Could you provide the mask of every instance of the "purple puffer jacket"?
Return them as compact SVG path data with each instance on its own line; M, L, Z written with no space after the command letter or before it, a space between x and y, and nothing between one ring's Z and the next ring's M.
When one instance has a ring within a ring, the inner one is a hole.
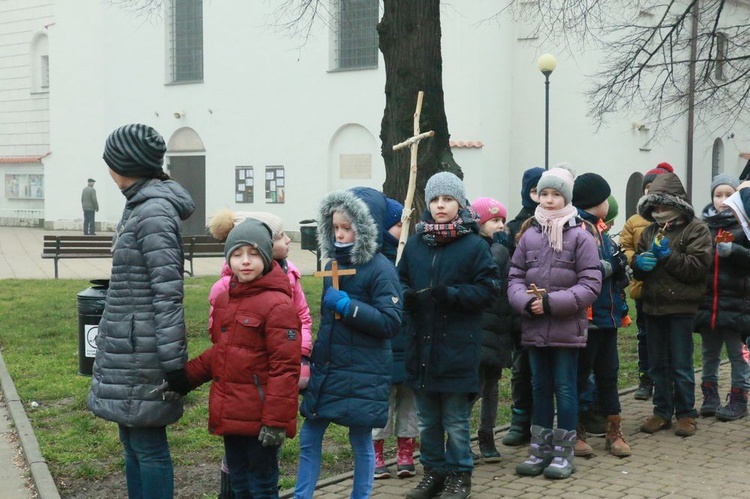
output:
M593 236L582 227L580 219L576 219L564 228L563 249L558 253L551 248L539 225L534 222L520 239L511 263L508 292L511 306L521 314L522 344L526 346L545 347L586 347L588 323L586 309L593 303L600 291L602 278L597 244ZM544 288L549 296L549 314L531 316L526 309L527 303L534 297L526 292L533 282L539 288Z

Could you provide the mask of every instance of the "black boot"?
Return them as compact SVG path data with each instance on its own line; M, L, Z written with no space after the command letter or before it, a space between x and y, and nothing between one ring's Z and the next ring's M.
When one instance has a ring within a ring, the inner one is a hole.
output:
M514 407L512 410L511 425L506 436L503 437L501 441L503 445L512 447L517 446L521 446L529 443L531 438L530 425L530 416L527 411L519 410Z
M721 406L716 412L716 418L720 421L733 421L745 417L748 412L747 406L748 398L748 391L740 388L732 388L728 396L729 400L726 406Z
M652 397L653 391L653 383L649 376L645 372L640 374L639 384L638 388L634 391L634 398L637 400L647 400Z
M703 417L710 417L715 415L721 404L718 388L718 384L715 382L701 382L701 388L704 399L702 404L699 410L699 414Z
M423 477L417 486L406 494L406 499L430 499L439 495L443 491L446 480L446 476L443 474L431 469L425 469Z
M501 454L497 450L494 439L494 432L491 430L478 430L478 440L481 456L486 463L490 463L499 462L501 458Z
M441 495L441 499L467 499L471 494L471 472L454 472L456 471L450 473L447 477L443 491Z

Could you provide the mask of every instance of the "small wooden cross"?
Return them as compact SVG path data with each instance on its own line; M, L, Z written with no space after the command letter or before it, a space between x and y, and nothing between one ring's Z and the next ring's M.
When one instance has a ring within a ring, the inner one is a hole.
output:
M332 277L332 285L334 289L339 290L339 275L352 275L356 274L356 269L352 269L338 270L338 261L334 260L331 263L331 267L330 271L316 271L313 276L320 277ZM339 313L334 313L335 319L342 319Z
M416 189L417 167L417 154L419 143L422 139L434 136L435 132L431 131L420 133L420 118L424 92L419 90L418 94L416 108L414 115L413 125L414 135L403 142L392 146L393 152L408 147L409 147L411 152L410 171L407 193L401 218L402 224L402 229L397 251L396 264L399 262L405 245L409 235L409 228L411 217L414 194Z
M537 288L536 284L532 283L529 287L531 288L526 291L527 294L534 294L536 298L541 299L542 299L545 293L546 293L546 289L544 288Z

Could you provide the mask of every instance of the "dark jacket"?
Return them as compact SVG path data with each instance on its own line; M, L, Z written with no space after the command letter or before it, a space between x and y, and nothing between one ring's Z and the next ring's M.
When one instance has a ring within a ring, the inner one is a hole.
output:
M644 282L641 296L644 312L653 315L684 314L695 314L705 293L708 274L712 256L712 244L710 234L706 224L695 217L693 209L678 177L673 172L657 176L651 185L648 195L643 196L638 204L638 211L646 219L653 223L644 230L638 245L636 259L633 266L634 277ZM682 215L678 222L667 227L664 234L669 240L670 255L660 260L652 271L646 272L637 266L637 255L644 252L649 250L660 228L652 216L653 208L658 205L665 206L678 210Z
M371 210L365 201L379 202L377 197L361 199L349 191L337 191L328 195L321 204L318 225L318 238L324 258L336 258L340 270L355 269L357 274L339 277L340 289L348 294L351 300L347 315L335 320L334 313L321 302L321 323L311 356L311 378L300 409L304 417L328 419L343 426L365 426L381 428L386 425L391 381L392 356L390 340L398 331L401 323L402 296L395 268L387 258L378 252L379 226L371 214L381 211L375 205ZM332 218L333 211L342 211L352 220L357 236L350 253L338 252L334 245ZM325 277L323 288L323 297L332 283L331 277ZM386 205L383 197L383 214ZM327 271L331 266L330 261L326 266Z
M535 207L528 207L524 206L519 212L514 219L510 221L506 224L506 228L509 235L510 244L509 248L511 256L515 250L518 241L517 240L522 226L525 221L534 216L535 211Z
M500 272L501 282L499 291L493 298L490 304L483 314L482 319L483 335L481 357L481 364L496 368L509 368L512 364L511 348L513 344L511 330L513 312L508 301L507 288L507 280L510 267L510 255L507 247L488 238L483 238L489 244L492 257Z
M579 214L586 223L586 227L595 239L597 243L602 274L602 283L600 292L592 305L592 315L590 321L591 329L615 329L620 327L625 308L624 290L627 285L626 266L626 260L624 254L600 225L598 218L584 210L579 210ZM601 262L609 262L608 268Z
M703 210L702 218L708 225L713 242L719 233L729 233L734 237L731 254L727 257L719 257L715 250L709 273L709 279L705 295L702 300L695 321L695 330L709 334L715 327L741 333L744 337L750 334L750 242L730 209L717 213L711 203Z
M298 384L301 356L301 323L292 299L292 291L287 277L277 262L273 260L270 272L250 282L240 283L232 276L228 291L217 296L212 313L211 337L217 339L213 346L186 364L186 373L192 388L212 380L209 397L209 432L216 435L235 435L258 436L262 426L285 428L287 437L294 437L296 430L296 420L298 400Z
M521 316L522 326L522 345L540 347L586 347L588 331L587 307L593 303L601 288L601 276L599 256L595 240L584 227L581 219L576 218L564 226L562 252L555 252L535 219L518 241L518 245L511 261L508 292L511 305ZM532 283L546 290L550 314L531 315L526 307L533 298L527 291Z
M446 244L429 246L420 233L409 237L398 266L399 275L405 292L417 292L418 306L410 315L406 359L406 384L416 390L436 392L453 392L476 393L479 387L479 370L482 336L482 314L499 288L499 271L492 259L488 245L478 234L478 226L473 221L471 227L473 232L457 238ZM439 285L446 286L450 297L450 305L439 304L430 292Z
M97 337L97 349L93 369L92 384L87 403L90 410L97 416L131 427L159 427L178 421L183 411L182 400L164 400L158 388L163 383L166 373L182 369L187 361L186 332L183 310L183 278L184 258L180 223L193 213L195 206L187 191L175 181L148 180L127 202L114 240L111 279Z

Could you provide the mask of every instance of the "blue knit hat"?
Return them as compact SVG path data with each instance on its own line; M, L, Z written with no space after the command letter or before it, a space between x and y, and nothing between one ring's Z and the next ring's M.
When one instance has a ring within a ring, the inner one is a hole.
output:
M386 198L386 213L384 222L384 226L386 230L401 222L402 214L404 207L401 203L395 200L390 198Z
M534 167L525 171L522 178L521 197L523 207L531 209L536 207L538 203L533 201L530 196L530 192L532 188L536 187L538 182L545 170L540 167Z

